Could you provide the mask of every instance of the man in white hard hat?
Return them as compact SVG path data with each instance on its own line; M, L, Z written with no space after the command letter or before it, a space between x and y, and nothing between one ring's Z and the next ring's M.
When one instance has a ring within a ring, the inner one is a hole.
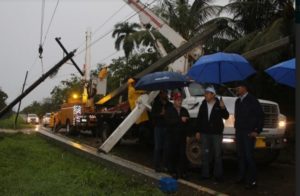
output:
M223 179L222 149L222 142L224 125L223 123L223 119L228 119L229 114L226 108L222 99L220 101L216 96L216 90L212 87L207 87L205 90L205 99L200 106L198 115L197 120L198 131L196 134L196 139L201 140L202 158L202 167L201 178L202 180L210 178L209 170L210 162L210 157L213 157L214 161L214 168L213 177L216 182L221 182Z

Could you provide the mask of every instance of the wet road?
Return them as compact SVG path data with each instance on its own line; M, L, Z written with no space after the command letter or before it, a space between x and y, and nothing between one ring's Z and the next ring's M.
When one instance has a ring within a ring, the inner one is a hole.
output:
M244 185L238 185L234 183L237 172L238 165L235 159L224 159L224 183L215 184L213 180L199 181L200 173L199 168L190 168L189 173L189 180L195 183L215 190L224 193L231 195L239 195L248 196L259 195L286 196L295 195L295 166L292 161L287 161L290 157L288 156L289 151L284 151L278 161L276 161L267 166L258 165L258 188L251 190L245 190ZM131 161L150 167L152 167L152 149L148 146L136 143L129 143L125 144L119 144L113 149L111 153ZM100 146L101 142L99 139L93 138L88 132L72 138L88 145L95 147Z

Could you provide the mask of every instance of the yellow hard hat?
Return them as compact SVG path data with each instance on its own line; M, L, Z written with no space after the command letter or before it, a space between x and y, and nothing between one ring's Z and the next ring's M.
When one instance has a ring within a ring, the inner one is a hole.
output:
M129 84L131 84L135 82L135 80L131 78L129 78L127 82Z

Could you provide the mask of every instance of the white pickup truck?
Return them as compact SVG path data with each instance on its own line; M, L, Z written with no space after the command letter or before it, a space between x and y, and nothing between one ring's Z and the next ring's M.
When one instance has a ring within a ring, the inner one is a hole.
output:
M277 103L271 101L259 99L260 104L261 103L264 113L264 127L262 132L257 139L256 146L256 151L255 155L258 161L268 163L274 160L278 156L279 152L284 146L286 140L284 136L286 127L286 117L280 113L279 107ZM230 90L223 88L222 93L217 91L218 98L221 95L227 109L230 115L229 119L224 121L225 126L223 136L223 145L224 155L235 155L235 140L234 117L234 112L235 102L237 98ZM191 117L192 125L195 130L196 126L195 120L197 116L200 106L204 98L204 87L197 83L192 83L187 87L181 89L184 98L183 101L183 106L188 109L189 113ZM201 148L199 144L194 138L190 138L187 147L187 156L190 162L194 165L199 165L201 162Z

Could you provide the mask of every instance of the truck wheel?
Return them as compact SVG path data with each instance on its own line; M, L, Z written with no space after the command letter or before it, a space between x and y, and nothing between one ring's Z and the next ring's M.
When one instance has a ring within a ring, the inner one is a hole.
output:
M69 121L67 121L66 124L66 134L69 135L70 135L70 134L71 130L70 132L71 126Z
M58 123L54 123L53 128L52 129L54 133L58 132L61 127L61 123L59 121Z
M280 151L279 149L273 150L275 149L266 149L262 150L259 150L255 152L254 156L257 163L258 164L263 166L267 166L276 160L280 153Z
M199 167L201 164L201 155L202 151L201 150L201 146L199 141L197 141L195 137L192 137L188 139L186 146L186 154L187 158L190 163L192 167Z
M79 130L78 132L76 126L72 126L69 120L67 120L66 125L66 135L76 136L79 134Z
M93 127L92 129L91 127L92 136L95 137L99 137L99 129L97 127Z
M109 124L107 122L103 122L102 126L101 127L101 131L102 129L101 133L101 137L103 142L111 135L112 131Z

